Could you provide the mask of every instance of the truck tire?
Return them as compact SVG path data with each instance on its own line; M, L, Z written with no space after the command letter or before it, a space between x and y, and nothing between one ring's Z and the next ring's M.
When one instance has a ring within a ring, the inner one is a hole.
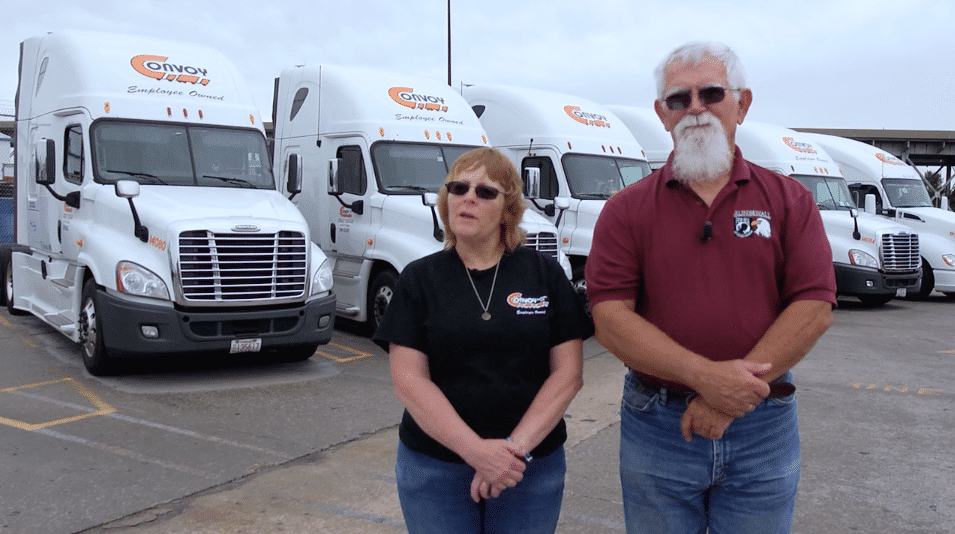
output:
M373 282L369 292L369 309L367 325L372 334L382 320L393 297L398 278L397 272L391 269L380 272Z
M13 246L5 244L0 249L0 274L3 284L2 296L0 298L7 308L8 312L12 315L24 315L28 312L13 308L13 281L12 256Z
M276 350L276 361L283 363L289 363L305 361L314 355L318 347L318 344L308 343L309 344L296 345L282 348Z
M923 258L922 263L922 276L920 289L916 292L912 293L913 297L920 299L926 299L933 292L935 283L934 278L934 274L930 265Z
M586 292L587 286L585 276L585 265L581 265L573 269L572 274L573 278L571 282L579 301L590 318L591 315L591 311L588 298Z
M80 317L81 340L80 341L84 366L92 375L97 376L109 375L113 370L113 364L104 343L102 329L98 327L96 288L95 280L91 278L84 283L81 302Z
M894 298L894 295L858 295L857 297L866 308L873 308L883 306Z

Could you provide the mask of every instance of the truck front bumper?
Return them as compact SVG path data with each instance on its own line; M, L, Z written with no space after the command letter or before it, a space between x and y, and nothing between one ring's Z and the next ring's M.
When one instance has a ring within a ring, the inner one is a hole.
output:
M843 264L834 264L837 288L837 293L841 295L885 295L896 294L899 289L905 289L909 291L916 291L920 288L921 276L921 270L913 273L899 274L886 274L874 269Z
M128 301L99 290L97 297L97 326L102 329L104 344L115 356L135 356L214 351L229 351L233 340L261 338L261 351L297 346L325 344L330 340L334 328L335 298L333 294L296 306L260 309L241 308L189 311Z

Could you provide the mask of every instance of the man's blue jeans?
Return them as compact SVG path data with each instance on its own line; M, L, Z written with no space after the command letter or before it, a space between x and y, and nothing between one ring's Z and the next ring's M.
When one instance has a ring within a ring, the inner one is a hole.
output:
M620 472L627 529L627 534L705 534L763 534L790 533L801 463L795 395L778 399L768 399L757 406L754 411L734 421L717 441L695 435L689 444L681 435L680 424L687 403L665 398L665 394L643 390L631 371L626 378L621 411Z
M563 447L542 458L535 458L528 464L522 481L515 487L504 490L499 497L476 503L470 498L470 487L475 471L470 465L445 462L412 450L399 442L396 465L396 474L400 504L409 534L554 534L558 522L563 493L566 467Z

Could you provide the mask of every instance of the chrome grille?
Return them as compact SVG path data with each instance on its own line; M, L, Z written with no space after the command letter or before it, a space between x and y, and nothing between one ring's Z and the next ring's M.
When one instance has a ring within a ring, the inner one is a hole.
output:
M525 242L525 246L532 248L552 257L557 261L558 253L558 242L556 234L548 232L542 232L534 234L527 234Z
M883 267L886 272L914 272L921 266L917 234L882 234L882 246L880 251Z
M188 300L204 302L229 301L258 301L299 297L305 295L308 244L303 233L285 231L274 234L245 234L215 233L203 230L181 232L179 236L179 266L182 295Z

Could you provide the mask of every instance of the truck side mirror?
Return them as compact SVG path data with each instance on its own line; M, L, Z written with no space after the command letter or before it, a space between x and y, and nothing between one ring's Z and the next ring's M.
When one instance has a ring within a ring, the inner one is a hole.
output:
M120 180L115 183L115 189L117 197L129 199L137 197L140 193L140 184L133 180Z
M523 169L523 178L526 188L526 197L531 200L540 198L541 183L540 182L540 168L536 167L527 167Z
M341 163L341 158L333 158L329 160L328 173L328 195L337 195L341 194L339 180L339 167Z
M302 168L300 164L301 155L297 154L290 154L288 160L287 192L293 196L301 192L302 186Z
M876 198L874 194L867 194L865 197L865 205L864 212L871 214L876 214Z
M36 172L36 181L38 185L48 186L55 183L55 171L56 167L55 160L55 142L51 139L46 139L37 147L36 160L37 167Z

